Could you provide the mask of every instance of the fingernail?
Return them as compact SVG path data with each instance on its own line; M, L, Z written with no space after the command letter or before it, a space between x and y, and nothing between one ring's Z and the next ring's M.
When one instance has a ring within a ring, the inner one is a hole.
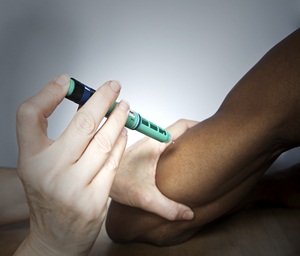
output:
M121 132L123 136L127 136L128 131L127 130L126 128L123 128Z
M113 90L117 93L121 90L121 86L119 82L114 80L112 80L111 82L110 80L110 85Z
M186 220L192 220L194 217L194 213L191 211L185 211L183 215L183 219Z
M118 105L119 105L119 106L122 110L127 111L129 110L129 103L125 100L121 100Z
M70 77L68 75L64 74L62 75L61 75L57 78L55 82L58 84L63 86L64 85L70 82Z

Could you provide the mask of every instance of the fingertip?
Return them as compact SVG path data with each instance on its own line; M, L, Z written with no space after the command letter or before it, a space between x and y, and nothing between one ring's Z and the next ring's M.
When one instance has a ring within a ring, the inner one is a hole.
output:
M182 217L183 220L190 220L194 219L194 212L190 210L186 211L185 211Z
M127 137L128 133L127 129L125 127L123 128L122 129L121 134L123 137Z
M118 104L121 109L126 112L128 112L130 108L130 106L129 102L123 99L118 103L120 104Z
M119 93L121 89L121 83L117 80L111 80L109 83L110 86L113 90L114 91L117 93Z
M59 76L54 80L56 84L63 86L69 85L70 81L70 76L66 74L63 74Z

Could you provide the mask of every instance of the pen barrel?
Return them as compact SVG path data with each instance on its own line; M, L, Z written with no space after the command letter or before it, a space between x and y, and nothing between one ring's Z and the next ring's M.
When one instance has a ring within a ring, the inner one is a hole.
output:
M171 136L166 130L162 128L142 117L136 111L130 110L125 126L126 127L132 130L137 130L145 135L157 140L161 142L168 142L171 140ZM66 98L80 105L82 105L95 93L94 89L89 87L75 79L71 77L70 86ZM119 102L115 102L110 108L104 117L109 117L114 108Z
M83 105L95 92L95 90L93 88L89 87L77 80L73 78L70 79L70 84L69 89L67 93L66 98L80 105Z
M125 124L125 127L130 128L128 129L136 130L136 129L140 124L141 120L141 116L136 112L132 110L130 110L129 113L127 120ZM109 117L114 108L118 103L119 102L115 102L110 108L106 114L105 117Z
M130 128L128 129L136 130L139 126L141 122L141 117L137 112L130 110L129 113L127 120L125 124L125 127Z
M132 110L130 110L125 126L126 127L132 130L136 130L145 135L157 140L161 142L168 142L172 139L171 138L170 134L164 129L142 117L136 112ZM115 106L116 106L117 102L115 102L112 107L111 107L107 113L106 117L110 116L109 115L112 111Z
M161 142L165 142L166 143L170 141L171 139L171 135L164 129L151 122L146 119L142 117L141 116L141 121L139 126L135 129L138 131L148 136Z

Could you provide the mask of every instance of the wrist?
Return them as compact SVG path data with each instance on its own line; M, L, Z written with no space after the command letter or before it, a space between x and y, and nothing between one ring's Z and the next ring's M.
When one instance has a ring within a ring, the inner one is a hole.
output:
M121 170L119 170L116 175L114 180L110 191L109 196L111 199L120 203L124 203L121 199L124 194L124 188L126 188L125 190L129 191L126 185L128 185L129 184L124 184L122 177L119 173ZM116 176L119 175L118 177Z
M69 248L65 247L62 248L62 246L58 244L48 242L44 239L41 237L29 234L29 235L18 248L14 255L17 256L55 256L64 256L66 255L71 256L75 256L88 255L88 254L90 250L84 250L76 249L76 244L74 243L72 247Z
M37 241L33 241L29 238L31 237L27 237L19 247L17 250L14 255L17 256L38 256L61 255L63 254L58 254L54 251L49 248L49 247L42 243Z

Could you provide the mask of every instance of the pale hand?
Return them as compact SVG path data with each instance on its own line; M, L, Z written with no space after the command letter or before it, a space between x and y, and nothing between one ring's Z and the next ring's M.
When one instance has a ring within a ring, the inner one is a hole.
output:
M156 169L159 158L164 151L171 143L176 142L176 139L190 128L198 122L181 119L167 129L172 136L173 141L167 144L158 142L150 138L146 137L137 142L126 150L122 159L120 165L117 175L116 175L110 195L112 199L120 203L142 209L156 214L169 220L188 220L192 219L194 215L191 209L184 205L174 202L163 195L158 189L155 181Z
M70 81L68 76L64 75L52 81L37 94L22 104L17 112L17 130L19 149L19 159L18 172L24 186L30 210L30 232L27 238L17 251L15 255L87 255L98 235L106 213L106 207L110 189L120 160L126 146L127 136L124 126L129 112L129 105L123 101L118 105L105 123L98 129L100 123L109 108L117 98L121 89L119 83L113 81L105 83L75 115L68 127L56 141L50 140L47 136L47 119L67 93Z

